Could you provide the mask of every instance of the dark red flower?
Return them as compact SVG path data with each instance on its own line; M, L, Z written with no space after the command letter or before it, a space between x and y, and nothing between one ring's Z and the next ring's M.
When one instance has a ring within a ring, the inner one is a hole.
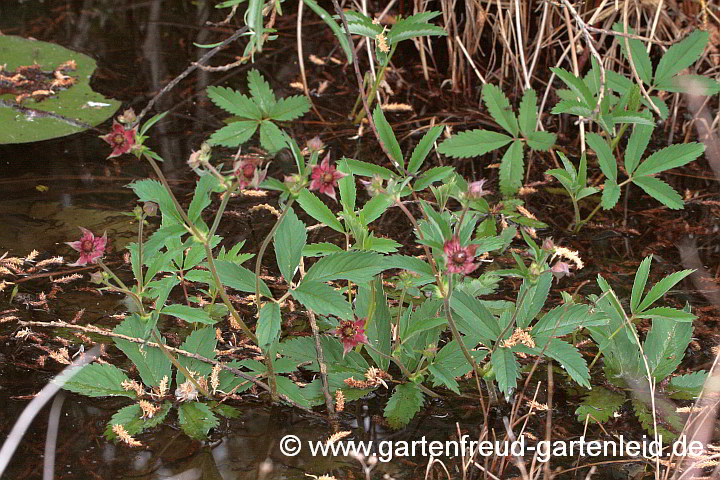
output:
M234 166L234 173L238 180L239 188L243 189L250 186L256 189L265 178L267 169L261 170L258 166L261 160L250 157L245 158L245 159L237 161Z
M316 190L329 196L334 200L336 200L335 189L338 180L346 176L346 173L338 172L334 166L330 166L329 162L330 158L329 152L322 161L321 164L313 167L311 176L312 180L309 189L312 190Z
M344 346L344 350L343 355L345 355L357 345L361 343L368 343L368 339L364 332L365 319L360 319L356 321L347 320L341 321L334 333L340 337Z
M106 233L101 237L97 237L90 231L82 227L79 227L84 234L80 240L73 242L66 242L69 246L80 253L80 258L70 266L82 266L90 263L94 263L104 255L107 242L107 237Z
M476 247L474 244L467 247L461 247L461 246L457 237L453 236L450 240L446 241L444 245L444 251L446 258L447 269L449 273L454 273L469 274L478 268L479 264L474 263Z
M135 140L137 131L137 127L131 129L127 129L121 124L115 121L114 120L111 132L109 134L99 137L112 146L112 153L106 158L113 158L129 152L136 144Z

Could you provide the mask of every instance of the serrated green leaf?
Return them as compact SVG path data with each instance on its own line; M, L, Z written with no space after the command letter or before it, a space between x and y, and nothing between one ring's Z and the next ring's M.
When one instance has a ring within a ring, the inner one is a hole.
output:
M618 201L621 193L621 189L615 181L611 179L607 179L603 187L603 191L602 195L601 204L604 210L609 210L614 208Z
M422 36L446 36L447 33L443 27L417 21L407 21L410 19L401 19L395 24L387 34L388 40L391 45L406 40Z
M507 196L513 195L522 185L524 173L523 148L523 142L515 139L508 149L501 160L499 175L500 179L500 189L503 194Z
M329 208L316 196L311 192L306 189L303 189L298 196L297 200L305 212L316 220L341 233L345 233L343 226Z
M196 308L180 304L173 304L165 307L159 312L162 314L172 316L186 321L190 323L214 324L215 320L212 319L207 312L200 308Z
M211 327L206 327L201 329L193 331L185 340L180 348L185 351L199 355L209 359L215 359L215 349L217 345L217 341L215 329ZM209 364L200 360L182 355L179 355L177 359L180 364L195 375L195 379L209 375L213 367ZM178 370L176 374L176 382L179 386L187 380L182 372Z
M537 131L535 132L531 132L527 137L527 143L530 148L536 151L547 151L555 144L556 140L556 135L552 133L541 131Z
M372 252L348 251L329 255L320 259L307 270L305 277L305 281L312 281L325 282L333 280L344 279L359 284L365 284L373 279L373 277L388 268L385 256Z
M82 367L74 367L63 372L56 380L65 384L61 387L72 392L92 397L113 396L123 396L131 398L136 398L135 392L131 391L127 391L120 385L125 381L129 382L130 380L121 369L109 364L92 364Z
M273 120L280 121L290 121L299 118L309 111L310 105L306 97L298 95L279 99L270 109L268 116Z
M519 106L519 116L518 118L520 131L528 138L533 133L535 133L537 120L537 93L532 89L527 89L524 93L523 97Z
M290 284L302 257L302 253L307 240L306 225L300 221L294 211L290 208L275 232L274 237L274 248L278 267L284 278L286 283Z
M655 84L663 82L696 62L702 55L708 42L709 35L708 32L701 30L696 30L686 38L670 47L658 63L655 73Z
M454 167L448 166L437 166L439 167L434 167L421 174L413 184L413 189L416 191L421 191L433 183L440 181L446 178L454 172Z
M639 186L648 194L669 208L674 209L682 209L684 206L683 198L671 187L666 183L654 177L646 176L633 178L633 183Z
M670 381L670 386L673 388L698 393L702 390L707 379L707 371L698 371L687 374L672 377Z
M560 363L563 369L569 374L572 379L580 385L589 389L591 388L589 371L586 363L582 356L576 347L566 342L556 338L550 340L544 354Z
M655 318L643 344L643 352L647 358L650 371L654 378L659 382L675 371L683 359L685 351L691 340L692 332L692 324L687 322L678 322L671 319Z
M670 320L677 322L691 322L698 318L691 313L685 311L668 307L655 307L636 314L635 317L640 318L659 319Z
M608 144L603 137L594 132L590 132L585 136L587 145L595 151L601 170L606 177L616 183L617 181L617 162Z
M255 121L246 120L248 121L236 121L216 131L210 136L209 143L216 145L220 145L228 147L236 147L248 141L256 131L259 124Z
M394 202L392 198L388 195L384 195L380 194L373 197L366 203L360 211L360 216L366 225L368 225L382 215Z
M445 126L439 125L429 129L415 147L410 158L408 166L408 172L414 174L420 169L424 161L431 150L434 143L443 131L444 127Z
M678 75L657 83L656 88L667 92L686 93L696 95L709 96L716 95L720 90L720 83L711 78L701 75L687 74L689 75ZM652 102L656 102L654 98Z
M681 271L675 272L667 276L653 286L637 308L640 313L645 310L656 301L664 295L678 283L695 271L693 270L683 270Z
M213 175L205 175L196 183L195 193L188 209L188 216L191 222L196 223L201 219L202 211L209 206L211 202L209 193L210 194L215 186L219 185L218 179Z
M551 111L551 113L557 115L557 114L566 113L587 118L592 117L593 110L582 102L578 100L562 100L556 104Z
M492 342L497 341L502 331L497 319L492 314L480 301L461 291L455 291L450 300L450 305L456 316L455 320L460 331L472 338L472 343L476 343L480 342L487 347L491 346Z
M271 108L275 106L276 102L276 98L269 84L259 72L255 69L251 69L248 73L247 77L248 83L248 87L254 101L265 114L269 114Z
M261 125L259 129L261 146L271 154L275 154L282 149L287 147L286 137L283 131L273 123L269 121L265 121L259 124Z
M388 123L380 106L378 104L373 112L373 117L380 139L385 146L393 160L398 171L402 174L405 167L403 155L394 133L389 123Z
M573 74L561 68L552 67L549 69L569 87L576 96L578 100L582 102L584 106L592 110L595 106L596 100L585 83Z
M485 130L472 130L459 133L444 141L438 147L438 152L445 155L456 158L465 158L483 155L488 152L503 147L512 141L512 138L502 133Z
M489 112L493 118L502 128L515 137L517 137L519 131L517 119L510 105L509 101L503 92L497 87L491 84L487 83L483 87L483 99L487 107Z
M230 88L215 86L211 86L207 88L207 95L213 103L227 112L240 117L260 121L263 115L257 104L245 95Z
M130 183L130 187L141 202L146 202L150 201L158 204L163 216L168 216L178 223L183 224L182 218L177 210L173 201L169 194L162 184L156 180L147 179Z
M432 375L433 386L444 385L449 389L455 393L460 395L459 385L455 379L445 370L439 365L431 364L428 369Z
M516 319L517 325L521 328L526 328L541 311L548 297L553 277L552 273L548 272L540 275L533 284L525 279L518 294L518 302L522 299L517 308L518 309Z
M387 370L389 367L389 357L391 353L392 337L392 320L388 305L388 301L385 295L381 278L376 278L367 286L359 286L358 293L355 303L356 317L368 317L366 334L370 344L379 352L370 349L368 352L380 369ZM371 310L375 311L370 320L370 314Z
M589 422L594 423L603 423L608 421L621 406L625 403L626 399L624 395L614 392L602 387L594 387L584 398L581 404L575 411L578 422L584 424L589 415Z
M631 295L631 312L635 314L641 301L649 274L652 258L652 254L643 260L637 270L634 280Z
M636 176L643 176L655 174L666 170L684 165L694 160L704 152L705 148L704 144L692 142L691 143L670 145L654 153L643 162L637 169L634 174Z
M338 246L334 244L327 242L321 242L307 245L303 248L302 252L302 256L311 257L325 256L332 253L337 253L345 251Z
M422 407L424 403L424 395L415 383L405 383L396 386L394 391L384 410L384 415L391 427L397 429L406 426L415 415Z
M342 161L346 161L351 172L355 175L369 177L378 176L386 180L390 179L395 175L392 171L384 167L366 162L361 161L344 157L343 156Z
M353 314L351 306L343 295L323 282L304 279L298 287L291 291L292 296L298 301L306 307L321 315L334 315L342 319L352 319Z
M216 260L215 264L217 272L223 284L237 290L249 293L255 293L255 284L256 280L255 273L230 261ZM272 293L262 279L260 279L260 293L268 298L272 298Z
M346 160L341 160L337 162L337 170L347 175L338 180L338 188L340 195L340 202L347 211L355 212L357 192L354 175L351 172Z
M115 344L135 365L144 384L148 386L158 386L165 376L170 381L172 378L172 369L170 360L166 357L160 349L156 347L151 347L119 338L112 338ZM112 332L134 338L144 339L146 328L146 322L139 318L138 314L133 314L127 318L112 331Z
M643 125L634 125L632 134L631 134L625 151L624 160L625 168L629 175L633 175L650 140L654 127Z
M492 366L496 376L496 380L498 384L498 388L502 391L506 398L510 397L511 391L515 390L519 376L517 362L511 349L501 347L492 352L491 357Z
M637 112L613 111L609 116L605 116L605 118L609 118L614 124L634 124L650 126L654 126L655 122L653 116L649 111Z
M642 41L637 39L625 38L617 38L623 54L629 60L625 42L627 41L630 47L630 53L632 57L632 61L640 78L645 84L650 85L652 81L652 64L648 53ZM613 30L620 33L624 32L624 26L620 23L613 24ZM633 29L629 28L627 33L634 34Z
M582 327L591 325L595 323L590 319L588 314L589 308L587 305L578 304L574 305L561 305L554 308L542 317L533 327L530 334L535 338L539 348L544 348L544 343L542 344L542 339L547 339L551 336L560 337L571 333L577 329Z
M189 403L184 403L178 407L178 417L179 423L183 431L190 437L199 440L205 440L210 429L218 426L218 419L206 404L199 402L191 402Z
M258 346L267 351L277 338L280 332L282 319L281 320L280 306L274 302L267 302L260 310L256 330L256 334L258 341Z

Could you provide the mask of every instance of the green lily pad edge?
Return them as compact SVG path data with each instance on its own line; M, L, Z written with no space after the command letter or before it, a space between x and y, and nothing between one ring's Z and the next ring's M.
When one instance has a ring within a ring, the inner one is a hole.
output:
M56 44L9 35L0 35L0 58L5 66L5 74L14 71L17 67L38 64L45 70L53 70L65 62L75 60L78 69L67 73L78 79L73 86L39 102L29 99L20 105L31 111L22 112L0 103L0 144L28 143L66 136L86 130L88 128L56 118L32 114L32 110L56 114L86 124L91 127L101 124L109 118L120 108L121 102L107 98L91 89L89 82L97 64L92 58ZM14 94L5 94L0 97L6 103L15 104Z

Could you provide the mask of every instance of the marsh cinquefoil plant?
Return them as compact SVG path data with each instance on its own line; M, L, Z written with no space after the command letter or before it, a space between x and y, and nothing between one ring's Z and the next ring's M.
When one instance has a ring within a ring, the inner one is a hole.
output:
M271 121L301 115L300 101L278 100L258 74L250 72L251 98L228 89L208 91L221 107L246 119L230 135L214 133L211 144L238 146L248 141L259 124L261 143L290 150L297 171L283 179L265 178L264 158L238 157L230 169L214 157L210 143L193 153L188 163L200 177L187 210L177 201L157 163L163 159L144 145L145 133L162 115L149 120L135 135L131 153L149 162L160 181L144 179L129 186L148 208L135 209L139 239L128 247L134 282L127 284L101 263L106 290L128 296L133 309L114 331L114 342L136 367L139 382L114 365L98 364L83 368L64 388L91 396L123 396L135 401L114 415L105 433L134 445L132 436L161 422L174 407L184 432L201 439L218 423L218 416L235 414L222 401L229 393L241 393L255 385L276 400L306 409L323 404L333 411L333 397L353 401L380 387L392 390L384 413L391 427L407 425L429 397L438 397L444 389L458 394L464 386L458 379L472 371L479 389L481 380L511 399L526 358L555 360L575 383L590 389L589 367L578 349L564 337L587 327L612 367L612 355L627 355L623 347L610 344L626 317L604 279L599 282L603 294L585 305L565 294L562 304L545 311L554 278L584 268L578 254L545 240L540 246L521 229L530 220L517 213L523 203L509 198L492 206L482 180L468 183L449 166L422 168L443 126L430 127L406 156L379 106L371 116L390 157L393 169L349 157L334 161L317 139L309 142L306 151ZM280 191L278 217L255 257L243 252L244 242L229 245L216 233L233 194L252 187ZM546 149L554 138L547 134L537 136L534 94L525 93L518 120L493 86L486 98L513 138L498 133L498 143L513 143L522 154L523 143L540 142ZM648 260L641 267L631 303L632 317L666 321L665 328L685 328L667 322L692 320L688 313L650 306L687 273L677 273L656 285L641 299L649 267ZM372 224L390 208L398 208L411 224L423 257L397 254L403 244L372 231ZM262 351L262 358L237 360L217 352L216 323L227 318L231 327ZM512 254L516 265L504 270L482 269L483 261L505 252L520 228L528 250ZM166 316L187 323L190 331L179 348L169 348L161 330ZM313 336L291 336L283 328L283 318L292 307L305 313ZM514 301L488 299L505 276L522 281ZM250 296L255 308L254 325L235 308L229 290ZM279 276L272 290L261 275L265 253L272 246ZM337 241L310 242L309 229L334 230ZM156 204L161 225L149 236L144 228ZM657 376L667 377L679 364L658 359ZM517 184L515 164L510 165L506 194ZM646 352L679 355L680 344ZM292 379L311 371L315 378L302 386ZM336 214L322 199L332 197L341 208ZM214 215L207 214L214 194L220 198ZM366 186L369 198L357 189L358 176ZM122 128L135 132L133 123Z
M676 411L674 406L663 400L663 396L678 399L694 398L702 390L707 374L703 371L671 377L683 359L692 335L692 321L696 318L690 311L689 306L682 310L653 305L678 283L693 271L685 270L670 274L655 284L644 294L652 259L650 255L640 264L633 283L628 313L613 290L602 276L597 276L602 295L590 297L595 306L595 315L593 323L588 329L602 356L605 376L612 388L601 386L595 387L586 397L576 412L579 421L584 422L589 415L589 420L598 423L606 422L628 399L621 389L632 395L632 406L643 427L652 434L657 424L658 433L667 439L675 439L683 428L684 420ZM642 319L650 319L652 324L643 342L639 338L637 324ZM652 404L656 407L657 422L653 419Z

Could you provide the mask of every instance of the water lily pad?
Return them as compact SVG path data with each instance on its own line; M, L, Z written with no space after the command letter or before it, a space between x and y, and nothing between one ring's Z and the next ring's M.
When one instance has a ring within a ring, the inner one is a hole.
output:
M64 87L58 87L56 92L49 96L39 95L24 99L20 104L16 104L17 92L0 95L0 144L25 143L60 137L80 132L103 122L112 116L120 106L120 101L108 99L91 89L89 83L92 74L97 66L95 60L83 54L75 52L55 44L13 36L0 36L0 58L5 67L0 74L13 77L17 68L38 65L42 71L52 75L63 63L75 61L75 69L62 71L68 76L75 78L74 84ZM7 90L0 83L0 94ZM11 108L16 105L22 109Z

